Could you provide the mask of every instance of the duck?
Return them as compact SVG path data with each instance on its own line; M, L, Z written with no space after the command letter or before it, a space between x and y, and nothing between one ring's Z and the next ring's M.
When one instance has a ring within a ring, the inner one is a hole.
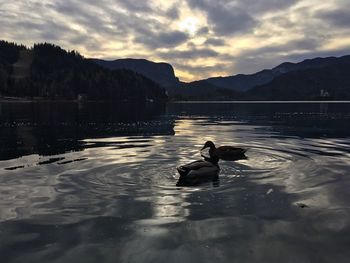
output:
M219 159L215 157L211 158L204 157L204 160L199 160L177 167L177 170L180 176L176 185L179 186L193 186L198 185L202 183L213 181L214 182L218 181L218 177L220 170L218 163Z
M221 146L216 148L215 144L211 141L207 141L204 145L202 149L200 151L202 152L204 149L209 148L209 154L210 158L217 158L226 161L235 161L248 158L245 155L246 151L247 150L242 148L231 146ZM202 155L204 158L203 154Z

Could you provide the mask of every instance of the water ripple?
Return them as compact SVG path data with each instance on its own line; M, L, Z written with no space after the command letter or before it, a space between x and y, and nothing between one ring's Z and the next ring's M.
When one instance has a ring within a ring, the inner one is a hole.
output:
M0 233L5 236L0 243L0 250L12 255L12 245L29 248L20 255L33 253L37 262L49 262L43 254L59 255L59 262L71 261L71 254L82 255L81 247L91 247L103 250L102 255L113 253L108 248L121 247L117 254L127 262L141 262L136 251L143 255L147 251L152 251L154 260L163 252L186 254L186 246L196 251L198 256L209 251L208 246L222 255L238 247L231 259L244 250L246 262L258 262L248 255L270 251L268 255L273 255L270 244L287 255L308 255L304 248L317 251L317 245L330 247L334 253L340 249L348 250L350 227L349 223L350 151L349 137L303 136L305 131L294 133L290 129L270 121L261 126L261 115L258 122L233 118L229 116L181 115L174 122L175 135L167 130L165 134L127 135L70 139L64 138L59 141L78 145L72 150L60 149L54 154L24 154L20 157L4 158L0 163ZM208 139L219 145L232 145L247 148L247 159L234 162L220 161L219 180L192 187L176 187L178 176L176 167L201 158L199 150ZM34 243L42 254L35 254L29 247ZM279 114L280 118L291 118L295 115ZM155 126L157 122L147 125L145 121L136 125ZM18 143L8 147L23 147ZM55 249L46 246L51 241ZM310 258L299 258L306 262ZM340 258L338 262L347 262Z

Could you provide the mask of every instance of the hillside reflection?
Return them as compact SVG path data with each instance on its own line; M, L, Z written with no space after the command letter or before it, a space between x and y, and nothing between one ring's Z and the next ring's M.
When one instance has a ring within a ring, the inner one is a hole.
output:
M164 118L165 109L165 105L149 104L142 105L128 104L88 103L84 104L55 102L39 102L37 103L0 103L0 142L2 146L0 149L0 160L10 159L26 155L34 154L45 155L55 155L70 151L77 151L90 147L82 140L88 138L100 138L120 136L174 135L174 122L169 118Z
M83 139L100 138L110 138L122 136L142 136L173 135L177 133L184 136L192 136L195 131L185 126L188 119L205 119L208 125L220 122L220 125L244 124L249 125L257 125L270 130L272 136L296 136L313 138L346 136L350 127L350 109L347 104L309 103L288 104L278 103L268 104L239 103L235 104L229 103L207 104L176 103L165 105L150 104L140 105L131 104L89 103L82 104L66 102L54 102L20 103L14 102L10 103L0 103L0 142L2 146L0 150L0 160L6 160L32 154L37 154L45 156L55 155L71 151L78 151L92 147L106 146L103 142L90 144ZM125 144L119 147L132 148L132 145ZM175 122L178 127L176 132L174 129ZM198 144L202 143L199 137Z

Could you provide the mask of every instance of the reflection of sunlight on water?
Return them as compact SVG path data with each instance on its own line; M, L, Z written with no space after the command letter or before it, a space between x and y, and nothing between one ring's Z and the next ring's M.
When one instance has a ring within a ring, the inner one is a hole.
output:
M345 244L349 226L349 193L350 182L347 176L350 168L348 139L302 138L273 131L270 126L259 126L213 117L187 117L176 120L175 136L162 135L156 136L125 136L82 140L83 148L78 152L69 152L53 156L42 156L34 155L0 162L1 173L0 180L0 221L29 220L37 225L67 227L68 236L77 236L76 240L61 243L74 244L72 249L62 244L62 255L66 256L77 247L118 247L117 256L121 262L140 262L148 256L150 261L164 262L171 256L178 261L212 261L214 254L226 263L244 253L247 262L257 262L257 258L270 262L283 262L283 260L269 260L277 248L282 252L272 259L280 259L283 253L297 255L301 261L308 261L297 248L296 240L306 241L299 247L310 246L312 251L318 251L318 244L338 244L332 239L338 232ZM205 184L190 188L175 187L178 176L176 166L200 159L200 150L206 140L212 140L218 145L237 145L248 148L247 159L234 162L221 162L219 185ZM5 167L14 167L20 165L25 167L6 171ZM45 232L38 234L38 242L42 242ZM63 239L62 229L54 234ZM307 208L299 208L298 203L306 204ZM50 241L59 242L50 236Z
M53 202L58 194L53 186L57 183L57 176L50 176L48 169L44 174L38 173L39 169L36 167L32 168L28 168L31 172L25 176L19 178L12 173L1 175L1 181L5 181L5 184L0 183L0 191L1 195L0 206L0 222L12 219L21 219L28 218L32 216L36 216L39 214L47 214L51 213L50 208L39 208L43 204ZM28 176L31 174L37 174L37 176Z
M169 191L159 191L156 195L146 198L142 197L137 200L146 200L152 202L153 220L141 220L141 223L145 224L145 223L149 224L153 221L156 224L160 224L174 222L180 222L186 220L190 213L187 207L190 204L185 201L189 193L181 192L180 191L176 192L167 190Z
M4 193L8 193L8 198L4 197L2 202L4 207L10 207L6 210L2 210L2 219L20 217L20 213L30 217L30 211L24 207L32 207L31 202L38 208L30 208L34 211L45 213L40 207L40 200L35 198L45 197L42 202L49 203L57 198L57 194L71 192L79 185L88 189L98 196L104 196L108 194L112 196L125 195L132 189L138 192L138 198L146 197L152 205L153 220L159 222L164 221L182 221L192 214L188 203L189 194L174 187L178 176L175 166L200 159L199 150L207 139L220 142L224 141L229 142L228 137L220 137L213 128L198 125L199 120L183 120L175 130L191 130L198 134L205 134L205 136L186 135L173 137L157 136L150 138L134 137L136 138L124 137L93 139L84 140L88 147L78 155L88 158L77 167L72 164L71 169L75 169L71 173L66 170L67 164L60 167L56 164L33 167L34 171L44 173L47 167L48 174L54 172L56 176L52 175L43 181L35 179L22 181L23 191L18 187L20 194L15 196L3 187ZM318 156L317 162L310 158L305 158L294 153L298 153L298 149L295 143L296 139L280 139L270 140L268 146L254 140L244 141L248 149L248 159L237 162L221 162L221 170L220 177L224 188L234 187L238 178L245 178L258 184L271 183L277 185L284 186L287 193L298 193L302 196L297 200L312 206L325 207L332 205L332 200L325 184L329 178L324 176L327 172L316 169L316 163L321 164L324 160ZM334 142L323 140L309 140L303 143L310 149L321 149L326 152L328 148L338 146L343 142ZM27 163L40 161L38 156L29 156L14 160L6 161L6 167L24 160ZM224 126L232 129L232 136L243 131L237 131L236 127ZM197 191L208 191L208 186L201 186ZM79 198L71 198L70 205L75 199L77 207L80 203ZM65 158L74 158L68 157L78 153L66 153ZM18 199L14 205L10 198ZM215 125L216 131L223 128ZM316 182L320 184L318 187L314 186ZM74 177L77 183L72 184ZM191 189L193 194L197 189ZM321 176L316 177L320 172Z
M21 181L24 190L19 190L20 195L15 196L8 189L3 187L4 193L8 193L8 198L4 194L3 202L2 219L19 217L19 210L24 215L31 216L25 207L31 207L31 202L36 204L32 211L40 212L40 200L35 198L45 197L43 203L49 203L56 199L58 194L62 193L73 192L76 186L84 188L98 196L109 198L129 195L131 190L136 192L139 198L147 197L147 202L152 203L153 219L158 222L165 221L183 221L192 214L188 200L190 193L205 191L211 191L211 186L206 185L198 188L192 188L190 192L174 187L178 177L176 166L196 160L201 159L199 151L206 140L211 140L220 145L242 145L248 149L247 155L248 159L235 162L220 162L221 170L220 175L221 187L226 189L234 188L237 180L247 180L259 184L272 184L285 187L285 191L289 193L300 193L300 198L296 201L306 203L312 206L325 207L330 206L334 199L329 197L330 193L327 186L329 179L326 171L318 169L317 165L321 166L325 159L318 155L316 150L333 154L343 154L342 161L349 165L346 154L341 150L350 145L341 140L312 139L304 140L302 144L298 144L299 138L269 138L267 143L260 133L266 131L257 129L251 125L247 126L240 123L220 121L211 122L206 119L200 119L183 119L176 122L175 131L175 136L129 137L121 137L90 139L83 140L86 147L83 151L75 153L68 153L58 156L68 159L83 157L86 161L58 166L56 163L38 166L32 165L46 159L35 155L1 162L2 167L8 167L20 164L28 164L27 173L52 174L44 180L42 176ZM17 203L10 207L11 198L18 199ZM7 174L18 175L19 170ZM79 206L79 199L74 198L69 201L77 200ZM259 132L258 137L252 131ZM342 173L342 167L338 173Z
M94 132L77 134L80 128L58 130L54 127L41 133L29 126L13 129L3 135L3 144L7 143L12 132L18 136L13 138L14 144L8 146L20 157L22 146L50 148L55 145L56 136L69 146L42 152L48 156L36 154L0 161L0 223L2 262L69 262L85 260L91 262L207 262L211 261L228 262L235 260L239 262L348 262L349 230L350 145L346 121L335 127L327 122L307 122L316 115L302 114L298 105L292 105L291 113L276 115L269 104L264 112L252 105L232 106L208 107L204 105L204 114L175 114L169 118L177 120L164 130L164 125L155 121L146 121L139 125L105 122ZM205 184L190 188L182 188L174 186L179 176L175 167L201 158L199 151L206 140L212 140L218 145L236 145L248 148L247 159L234 162L220 162L219 185ZM125 126L133 126L133 130L145 127L136 133L129 133ZM124 133L101 133L107 130L118 129ZM43 142L49 142L49 147L41 141L41 135L49 135ZM150 135L149 125L153 131L160 131L157 136ZM106 137L85 139L96 135ZM282 125L282 118L286 118L286 123ZM30 155L36 149L25 152ZM338 129L345 130L340 135Z
M89 154L97 157L101 157L101 161L105 163L122 164L133 163L142 161L148 157L147 153L153 144L152 140L147 140L131 139L127 137L119 137L115 138L97 139L92 139L84 140L84 142L90 145L90 148L84 150Z

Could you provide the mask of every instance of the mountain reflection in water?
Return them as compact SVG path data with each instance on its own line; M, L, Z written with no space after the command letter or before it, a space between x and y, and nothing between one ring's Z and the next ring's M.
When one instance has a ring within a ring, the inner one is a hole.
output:
M345 103L245 103L174 103L166 105L116 105L93 103L80 105L73 103L0 103L0 232L1 236L0 247L1 262L210 262L214 260L224 262L348 262L350 238L350 179L350 106ZM199 150L208 139L220 145L239 145L248 148L247 159L234 162L220 162L219 184L207 183L193 187L176 187L178 175L175 167L201 158Z

